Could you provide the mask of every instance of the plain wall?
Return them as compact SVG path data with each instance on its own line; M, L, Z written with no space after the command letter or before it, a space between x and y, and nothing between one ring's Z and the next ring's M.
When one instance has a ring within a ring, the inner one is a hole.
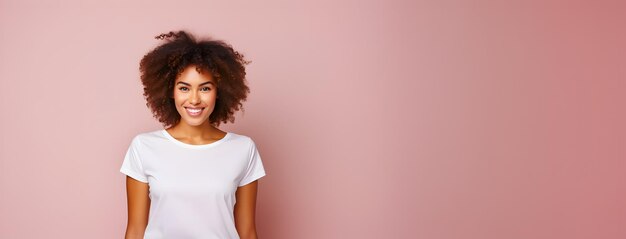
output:
M152 37L171 30L185 29L201 37L212 37L226 41L252 61L247 70L251 92L243 114L238 112L235 123L221 128L253 137L265 163L267 176L260 180L257 210L257 227L261 239L407 238L478 239L626 238L626 27L626 7L623 1L180 1L15 1L0 0L0 238L123 238L126 222L125 176L118 171L133 135L162 128L145 105L137 67L141 57L160 42Z

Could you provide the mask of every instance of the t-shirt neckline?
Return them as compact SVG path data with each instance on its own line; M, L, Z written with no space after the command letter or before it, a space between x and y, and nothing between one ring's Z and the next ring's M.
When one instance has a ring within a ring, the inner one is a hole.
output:
M220 144L230 137L231 133L226 131L226 135L222 138L214 142L208 144L196 145L185 143L181 141L178 140L171 135L164 129L161 130L165 137L176 144L187 148L200 149L214 147Z

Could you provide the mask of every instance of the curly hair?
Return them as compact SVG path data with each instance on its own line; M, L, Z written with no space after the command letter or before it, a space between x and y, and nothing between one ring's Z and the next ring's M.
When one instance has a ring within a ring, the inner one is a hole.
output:
M244 111L242 102L246 100L250 91L245 78L245 65L251 62L244 59L243 55L233 49L232 46L222 41L209 38L197 41L194 36L184 31L171 32L159 35L154 38L167 41L158 46L144 56L140 62L141 81L143 85L143 95L147 101L146 105L151 109L153 116L166 127L175 125L182 119L176 108L173 98L173 85L176 79L183 70L190 66L195 66L197 70L210 73L217 84L217 97L215 107L209 118L209 124L218 126L222 123L234 122L234 113L239 110Z

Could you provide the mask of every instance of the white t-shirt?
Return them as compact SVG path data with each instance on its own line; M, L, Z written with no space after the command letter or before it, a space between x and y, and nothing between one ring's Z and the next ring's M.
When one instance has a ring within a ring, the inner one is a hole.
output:
M266 175L259 153L251 137L228 132L224 138L209 144L201 145L191 145L175 139L164 129L139 134L133 138L124 159L120 172L149 185L149 196L151 201L148 224L144 235L144 239L203 239L222 238L239 239L234 222L234 206L236 202L235 194L237 187L245 185Z

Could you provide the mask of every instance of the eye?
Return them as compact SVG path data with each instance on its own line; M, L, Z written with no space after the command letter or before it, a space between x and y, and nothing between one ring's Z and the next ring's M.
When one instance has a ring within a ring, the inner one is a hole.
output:
M179 90L184 91L185 91L189 88L185 87L180 87Z
M210 91L210 88L208 87L203 87L202 89L205 91Z

